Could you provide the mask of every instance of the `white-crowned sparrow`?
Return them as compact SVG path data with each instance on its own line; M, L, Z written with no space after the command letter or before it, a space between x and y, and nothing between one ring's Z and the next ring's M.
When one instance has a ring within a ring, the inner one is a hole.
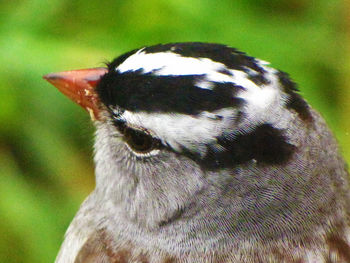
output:
M95 156L96 170L96 188L85 201L68 229L56 263L97 262L155 262L234 262L245 263L268 262L331 263L350 262L350 203L348 177L344 162L338 152L337 143L323 120L298 93L295 85L286 74L270 67L265 63L224 45L200 43L175 43L146 47L129 52L117 58L106 67L49 74L43 77L65 94L90 112L96 128Z

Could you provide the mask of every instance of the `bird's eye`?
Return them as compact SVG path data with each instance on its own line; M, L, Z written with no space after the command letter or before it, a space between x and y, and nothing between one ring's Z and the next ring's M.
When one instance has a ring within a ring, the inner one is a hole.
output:
M138 153L144 154L149 152L153 150L156 146L156 144L155 140L151 135L144 131L130 128L129 127L125 127L123 132L124 134L124 139L131 149Z

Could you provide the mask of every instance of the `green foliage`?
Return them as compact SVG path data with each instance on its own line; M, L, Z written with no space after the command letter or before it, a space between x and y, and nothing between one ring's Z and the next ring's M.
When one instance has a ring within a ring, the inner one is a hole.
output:
M349 112L349 106L342 104L350 95L345 88L346 56L349 44L345 24L345 2L340 1L276 0L218 0L214 1L180 0L83 1L53 0L15 0L0 2L0 99L0 262L53 262L63 237L64 232L82 200L93 188L92 138L93 132L88 115L40 78L46 73L79 68L100 66L123 52L145 45L179 41L197 41L225 43L245 51L249 54L271 62L273 66L288 72L299 85L302 93L315 108L322 112L340 140L349 161L350 155L346 143L350 141L346 132L350 127L346 112Z

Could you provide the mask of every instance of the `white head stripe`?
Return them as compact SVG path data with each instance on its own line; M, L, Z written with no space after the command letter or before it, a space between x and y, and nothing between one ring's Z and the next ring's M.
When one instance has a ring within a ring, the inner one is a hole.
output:
M256 107L257 112L267 107L277 100L280 94L278 86L278 81L276 77L276 72L274 69L266 68L266 75L271 82L267 85L264 85L264 87L260 87L256 85L250 85L247 87L243 82L248 80L243 77L242 76L238 83L243 83L242 86L246 88L245 90L240 92L237 96L247 101L249 106Z
M143 73L149 73L155 71L155 75L196 75L207 74L211 72L216 72L227 68L225 65L219 62L215 62L208 58L204 58L182 57L181 55L171 52L150 53L146 53L142 50L127 58L124 62L117 67L117 70L121 73L128 71L134 71L142 69Z
M179 146L186 146L186 148L190 149L196 145L196 149L200 145L204 145L209 142L214 141L216 136L220 135L230 119L228 118L223 121L217 121L215 117L215 113L204 113L197 117L185 114L153 113L148 113L142 112L134 113L126 110L122 115L129 125L143 127L155 133L155 135L175 149L180 150ZM217 114L225 116L231 116L233 109L223 109L216 112Z
M214 82L222 83L225 82L233 83L244 88L237 96L244 99L251 105L259 110L267 107L272 104L279 92L276 83L271 83L263 86L259 86L249 79L248 74L241 70L229 69L222 63L214 61L208 58L204 58L184 57L179 54L170 51L155 53L147 53L142 49L129 57L115 69L121 73L132 71L142 70L142 74L149 73L160 76L175 76L198 75L204 75L204 78L195 83L196 86L203 89L212 89ZM259 61L260 66L266 71L266 76L275 81L275 70L265 66L266 62ZM230 72L232 75L221 73L223 72ZM256 72L248 68L247 71Z
M130 71L142 70L142 73L149 73L153 72L154 75L163 76L168 76L175 75L173 76L200 75L205 75L205 80L196 83L198 87L205 89L210 89L212 85L207 82L228 82L237 84L246 88L253 86L253 88L258 88L248 77L244 71L228 69L223 63L215 62L208 58L201 58L183 57L180 55L172 52L150 53L146 53L141 50L132 55L116 68L118 72L122 73ZM231 73L232 76L222 73L223 70Z

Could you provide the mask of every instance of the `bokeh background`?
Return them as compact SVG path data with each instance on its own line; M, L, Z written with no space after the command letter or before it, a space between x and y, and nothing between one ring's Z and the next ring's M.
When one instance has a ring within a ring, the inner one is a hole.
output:
M67 227L82 201L94 187L92 154L93 134L94 130L87 114L42 79L42 75L50 72L99 66L126 51L146 45L179 41L199 41L224 43L244 51L251 55L271 62L273 66L288 72L299 85L301 92L313 106L322 113L338 138L346 159L350 160L350 9L350 4L345 0L149 0L110 1L106 0L10 0L0 0L0 262L29 262L42 263L53 262Z

